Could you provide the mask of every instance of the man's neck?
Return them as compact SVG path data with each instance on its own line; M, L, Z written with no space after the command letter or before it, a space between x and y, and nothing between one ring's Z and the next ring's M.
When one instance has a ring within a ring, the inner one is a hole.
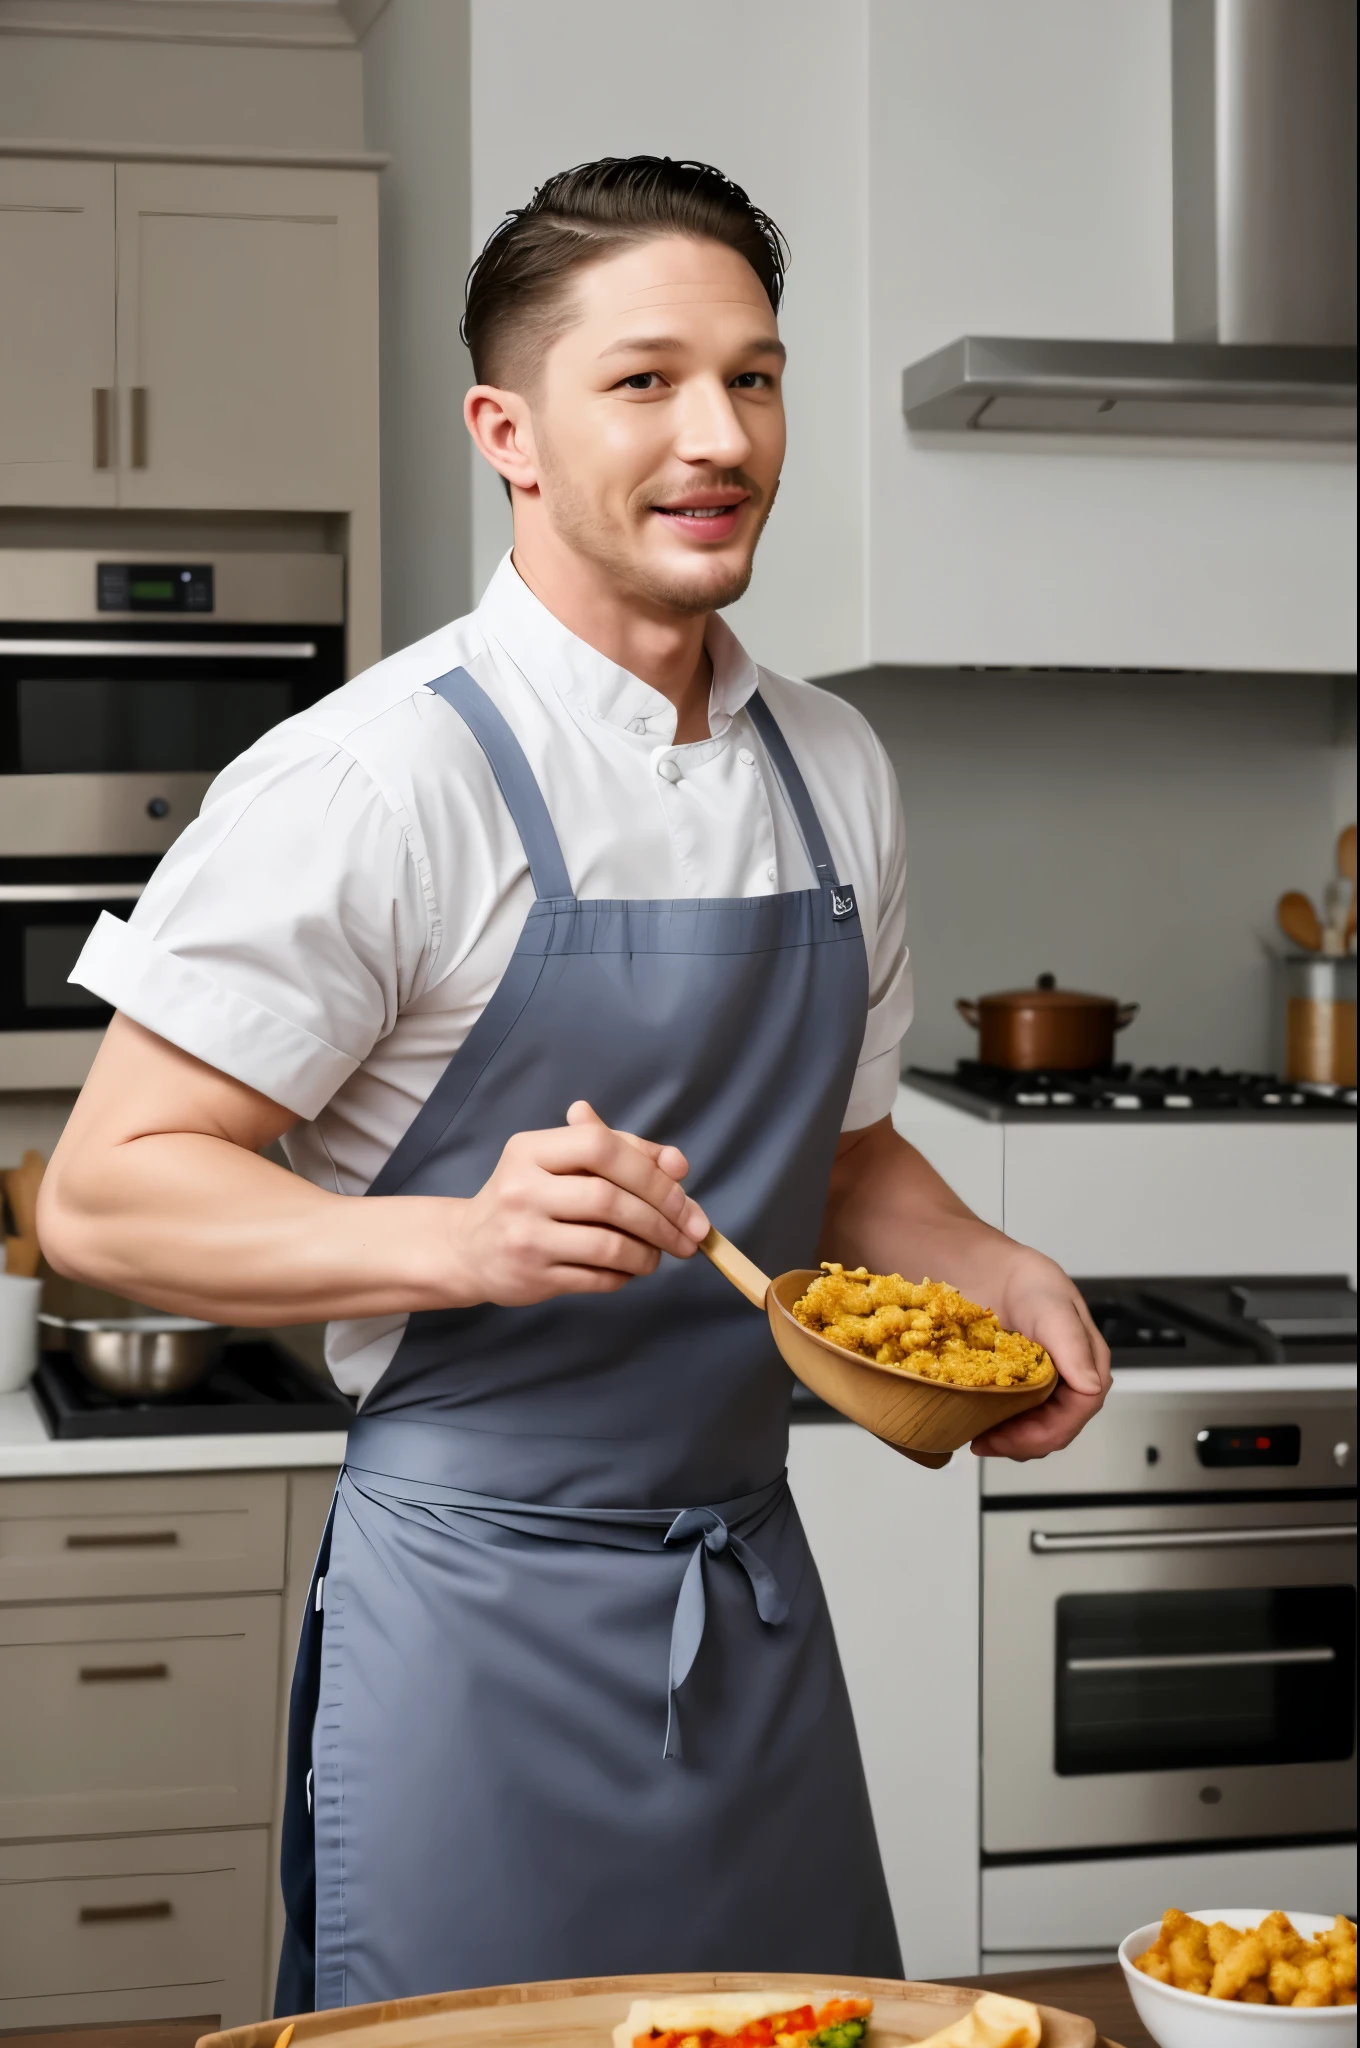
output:
M563 626L608 659L641 679L676 706L676 745L708 738L712 665L703 643L709 614L682 615L615 586L601 568L573 552L551 548L524 547L517 538L511 560L522 581Z

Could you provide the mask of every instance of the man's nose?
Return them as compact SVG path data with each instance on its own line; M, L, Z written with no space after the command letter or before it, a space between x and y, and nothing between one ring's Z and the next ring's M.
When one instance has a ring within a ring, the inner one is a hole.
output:
M751 443L726 385L716 379L703 379L687 385L683 394L676 452L682 459L692 462L707 462L717 467L736 468L744 465L751 452Z

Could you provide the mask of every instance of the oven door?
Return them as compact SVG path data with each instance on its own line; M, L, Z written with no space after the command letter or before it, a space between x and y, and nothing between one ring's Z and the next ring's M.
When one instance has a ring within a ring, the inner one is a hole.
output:
M92 1030L104 1026L112 1014L110 1007L68 979L88 935L104 910L126 919L155 864L154 858L125 857L77 861L0 861L0 1033Z
M343 682L343 627L254 627L178 620L174 623L0 625L0 859L162 853L195 814L214 775L268 730Z
M1354 1499L1294 1500L1143 1507L1046 1507L1021 1502L983 1517L983 1846L989 1854L1347 1833L1355 1826L1356 1509Z

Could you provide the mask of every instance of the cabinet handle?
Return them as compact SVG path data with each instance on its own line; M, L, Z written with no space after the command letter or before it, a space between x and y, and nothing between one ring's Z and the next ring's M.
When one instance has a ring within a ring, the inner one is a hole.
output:
M173 1529L131 1532L68 1533L65 1538L65 1547L70 1550L177 1547L180 1533Z
M144 1921L169 1919L173 1914L170 1900L155 1900L122 1905L86 1906L79 1908L78 1920L80 1924L94 1924L123 1921Z
M1169 1531L1066 1533L1031 1531L1030 1548L1034 1554L1246 1547L1305 1544L1356 1540L1357 1529L1355 1522L1317 1525L1274 1525L1240 1528Z
M111 390L107 387L95 387L93 391L94 419L94 468L98 471L106 471L111 467L112 445L111 427L112 423Z
M80 1683L140 1681L169 1679L169 1665L161 1661L155 1663L119 1665L104 1667L81 1667L78 1674Z
M145 470L148 466L148 413L149 395L147 387L135 386L130 389L131 465L133 470Z

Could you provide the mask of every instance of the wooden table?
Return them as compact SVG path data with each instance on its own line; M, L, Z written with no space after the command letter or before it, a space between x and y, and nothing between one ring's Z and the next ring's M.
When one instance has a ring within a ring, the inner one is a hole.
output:
M967 1986L982 1985L1090 2017L1099 2035L1120 2048L1156 2048L1138 2020L1117 1964L941 1980ZM216 2021L188 2019L182 2022L166 2021L135 2026L112 2025L55 2030L0 2032L0 2048L192 2048L201 2033Z
M1005 1973L944 1981L965 1985L982 1984L987 1988L1057 2007L1092 2019L1098 2035L1125 2048L1155 2048L1152 2038L1139 2020L1117 1961L1106 1964Z

